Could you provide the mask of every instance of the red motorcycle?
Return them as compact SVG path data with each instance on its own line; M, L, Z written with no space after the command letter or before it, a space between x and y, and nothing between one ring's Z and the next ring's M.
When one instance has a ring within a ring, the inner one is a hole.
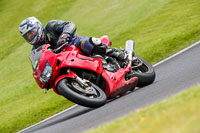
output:
M63 96L69 100L83 106L91 107L95 108L101 106L105 104L107 99L113 98L119 95L122 95L129 91L135 90L136 86L142 87L152 83L155 79L155 72L151 65L143 59L139 57L134 55L134 44L132 40L126 41L126 47L124 51L128 56L128 62L121 62L112 57L106 56L97 55L89 56L84 55L79 49L72 45L69 47L62 47L66 45L64 45L55 50L51 49L49 44L44 45L31 52L30 59L32 63L33 71L33 75L38 85L43 89L47 90L53 88L54 92L58 94ZM110 42L108 36L102 36L101 39L103 43L110 46ZM120 63L124 63L123 67L120 66Z

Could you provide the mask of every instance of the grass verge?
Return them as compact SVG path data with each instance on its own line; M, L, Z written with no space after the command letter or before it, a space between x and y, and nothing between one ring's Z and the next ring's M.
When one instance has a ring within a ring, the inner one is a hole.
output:
M157 132L162 133L170 133L168 132L177 133L199 133L200 131L200 109L199 111L200 105L200 85L198 85L177 95L162 102L152 105L141 110L139 110L124 117L109 123L87 132L88 133L122 133L135 133L133 132L140 133L153 133Z

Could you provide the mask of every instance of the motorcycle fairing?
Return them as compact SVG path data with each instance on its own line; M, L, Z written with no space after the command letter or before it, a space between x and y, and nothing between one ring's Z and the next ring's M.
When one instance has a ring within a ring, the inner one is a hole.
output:
M101 59L97 58L91 58L87 56L81 55L79 52L78 48L72 45L72 46L66 48L64 52L61 52L57 57L59 61L60 59L61 63L59 67L64 68L62 67L73 68L81 68L86 69L97 72L99 74L101 74L103 69L102 64L101 66L102 62ZM68 52L66 51L70 51L70 52ZM71 52L71 51L75 51L73 52Z
M65 50L57 54L54 53L49 50L46 50L50 47L49 43L47 46L46 44L42 50L42 51L40 59L39 66L38 70L33 72L33 75L38 85L42 88L50 88L50 86L53 86L52 82L55 82L55 78L58 77L60 72L62 68L81 68L90 70L100 74L103 72L103 68L101 64L102 64L102 60L98 58L92 58L80 54L79 49L72 45L72 46L65 48ZM47 61L47 58L50 64L53 69L53 72L50 80L49 81L50 84L51 85L47 87L46 83L41 83L39 80L40 77L45 65ZM58 62L59 60L60 64L58 65L57 61ZM73 51L75 52L70 52Z
M130 71L129 69L130 67L129 66L125 69L121 68L116 72L114 73L104 70L103 69L104 73L103 71L102 75L106 82L106 92L105 92L108 98L110 98L114 97L123 92L125 92L129 90L134 89L138 81L138 78L136 77L134 77L129 80L125 80L125 74ZM110 81L112 82L107 82Z

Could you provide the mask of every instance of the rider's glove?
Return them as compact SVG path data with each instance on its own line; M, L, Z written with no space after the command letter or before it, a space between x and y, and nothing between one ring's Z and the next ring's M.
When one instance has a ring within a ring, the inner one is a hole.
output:
M65 43L70 42L72 38L70 34L66 33L62 33L59 38L57 42L57 46L59 46Z

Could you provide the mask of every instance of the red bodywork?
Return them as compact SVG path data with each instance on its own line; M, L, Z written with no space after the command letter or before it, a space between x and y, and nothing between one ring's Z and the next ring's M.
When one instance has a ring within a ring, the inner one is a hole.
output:
M57 83L62 79L68 77L72 78L76 78L77 76L72 70L68 73L63 75L60 74L62 68L75 68L86 69L95 72L100 75L102 76L105 81L106 85L105 92L107 96L107 98L111 98L124 93L129 90L133 90L136 86L138 81L138 77L134 77L129 80L125 80L125 74L130 71L131 67L130 63L124 70L124 68L120 68L117 72L114 73L103 69L102 64L102 60L99 58L92 58L84 55L79 49L74 46L67 47L61 52L57 54L54 53L47 49L51 46L48 44L43 47L40 59L39 66L33 73L33 75L38 85L42 88L50 89L51 87L58 94L59 94L56 88ZM53 69L53 72L50 79L47 83L41 83L39 80L42 72L47 61L47 59ZM103 43L108 45L109 46L110 46L110 42L107 36L102 36L101 39Z

